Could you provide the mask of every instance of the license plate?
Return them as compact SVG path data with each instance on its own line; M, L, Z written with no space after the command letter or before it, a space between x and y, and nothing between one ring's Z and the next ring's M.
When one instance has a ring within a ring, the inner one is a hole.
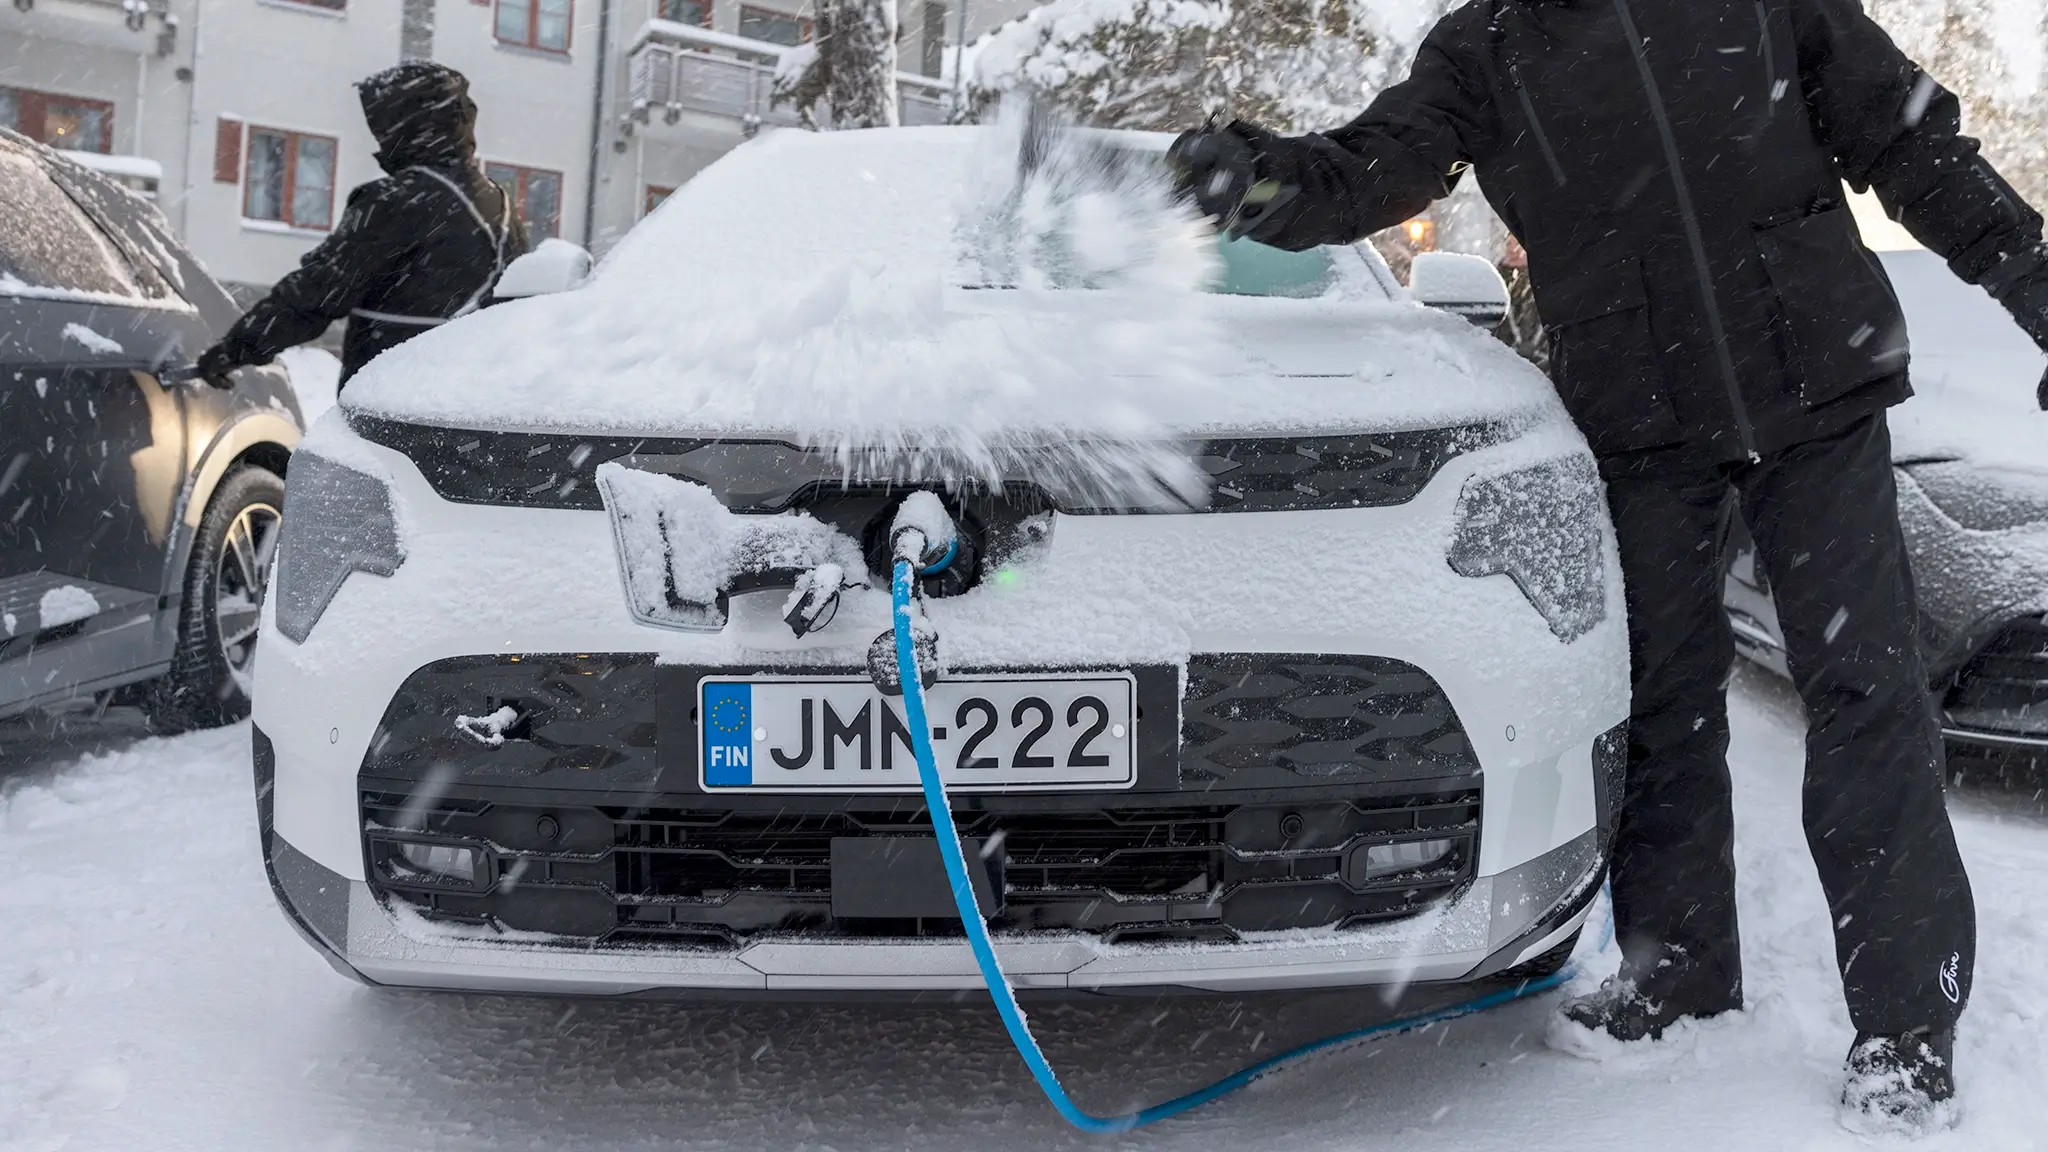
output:
M917 792L921 786L901 698L884 697L866 676L706 678L698 686L699 779L706 791L799 792ZM1024 674L966 676L944 679L925 694L933 747L942 778L949 788L966 791L1012 791L1128 788L1135 783L1135 678L1125 671L1050 677Z

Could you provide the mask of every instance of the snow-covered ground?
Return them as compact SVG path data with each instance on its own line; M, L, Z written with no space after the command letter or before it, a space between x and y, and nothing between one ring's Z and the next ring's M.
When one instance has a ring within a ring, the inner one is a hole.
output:
M985 1001L938 1007L630 1003L382 992L345 982L293 935L274 905L257 860L246 726L100 751L32 751L0 735L0 929L0 1149L112 1149L1125 1148L1501 1150L1620 1148L1835 1149L1867 1146L1835 1126L1833 1100L1850 1030L1841 1006L1822 898L1798 828L1801 713L1782 685L1748 669L1736 677L1734 754L1749 1012L1597 1064L1547 1050L1540 1043L1550 999L1316 1058L1189 1116L1124 1138L1088 1139L1068 1131L1038 1095ZM1975 997L1960 1039L1964 1126L1925 1148L2048 1148L2048 816L2037 793L1966 791L1951 801L1976 888L1983 941ZM1033 1012L1051 1058L1085 1105L1102 1111L1155 1100L1281 1047L1390 1014L1374 993L1044 1006Z

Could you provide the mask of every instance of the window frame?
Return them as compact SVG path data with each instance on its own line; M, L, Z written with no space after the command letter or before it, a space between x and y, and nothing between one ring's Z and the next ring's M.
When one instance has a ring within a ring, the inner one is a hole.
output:
M677 191L677 187L646 184L643 187L643 197L640 216L644 218L649 215Z
M510 170L513 177L511 192L513 206L526 226L530 244L545 238L559 238L567 186L566 175L563 171L498 160L484 160L486 179L504 186L492 170ZM534 175L550 176L556 181L556 201L552 231L542 231L527 211L529 180Z
M815 36L814 19L799 14L753 4L740 4L738 10L737 23L738 35L748 39L757 39L747 36L744 30L747 16L751 13L777 20L788 20L796 22L800 31L797 45L811 43ZM780 41L764 40L755 40L760 43L780 45ZM790 48L796 45L782 45Z
M334 209L340 162L338 137L323 133L282 128L245 122L242 131L241 189L239 211L243 222L276 225L311 232L331 232L334 225ZM324 223L317 225L303 224L292 218L297 188L296 184L299 143L302 138L325 140L332 148L333 168L329 184ZM281 218L256 216L250 213L250 196L255 185L250 172L254 136L264 133L285 137L287 146L283 164L283 183L279 198Z
M505 47L563 57L570 56L574 40L575 0L562 0L568 6L563 28L563 44L558 48L539 43L540 10L543 0L523 0L527 5L526 34L524 39L512 39L502 35L500 13L506 0L491 0L492 12L492 31L496 43Z
M82 149L104 155L112 154L116 106L114 102L91 97L85 97L9 84L0 86L14 94L17 103L15 123L1 126L12 129L37 142L53 148L58 146L43 138L42 130L47 127L48 109L51 103L68 104L97 110L101 116L99 148L95 150ZM23 129L24 122L36 123L39 131L31 132ZM30 109L35 109L36 115L31 119Z

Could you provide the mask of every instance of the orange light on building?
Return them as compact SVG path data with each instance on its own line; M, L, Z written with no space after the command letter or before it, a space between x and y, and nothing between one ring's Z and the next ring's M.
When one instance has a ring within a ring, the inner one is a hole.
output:
M1420 218L1407 220L1403 226L1408 241L1412 249L1418 252L1434 251L1436 246L1435 240L1436 224L1432 221Z

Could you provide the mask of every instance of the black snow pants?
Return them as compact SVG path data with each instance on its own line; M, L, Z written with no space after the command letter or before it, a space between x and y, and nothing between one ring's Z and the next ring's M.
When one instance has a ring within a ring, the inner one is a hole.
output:
M1624 970L1645 994L1702 1014L1741 1005L1726 698L1735 650L1721 595L1727 515L1739 506L1775 597L1795 682L1809 718L1802 821L1829 907L1849 1013L1860 1032L1889 1033L1952 1025L1967 1001L1974 959L1975 920L1972 896L1945 809L1941 740L1916 642L1917 610L1898 520L1888 431L1880 414L1859 420L1844 431L1739 464L1688 463L1669 451L1611 457L1603 463L1626 583L1633 672L1633 703L1627 780L1610 869L1617 933L1624 950Z

